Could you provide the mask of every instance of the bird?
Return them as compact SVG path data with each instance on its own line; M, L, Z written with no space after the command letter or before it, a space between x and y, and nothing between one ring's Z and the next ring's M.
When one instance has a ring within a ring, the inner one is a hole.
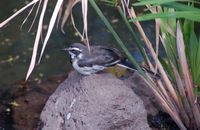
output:
M100 72L109 67L111 67L117 65L124 67L128 69L136 71L135 70L137 69L135 67L130 65L127 61L127 59L118 49L114 48L110 48L105 46L97 45L90 45L90 46L89 50L88 47L85 45L81 43L74 43L69 46L69 47L62 49L63 50L68 52L70 56L70 62L71 62L74 69L80 73L84 75L91 75ZM150 74L154 74L154 72L147 70Z

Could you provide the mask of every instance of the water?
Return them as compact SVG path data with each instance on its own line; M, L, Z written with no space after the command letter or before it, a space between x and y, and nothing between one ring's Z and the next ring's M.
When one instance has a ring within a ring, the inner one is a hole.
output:
M27 31L30 26L32 19L29 19L22 29L20 30L21 23L22 23L29 11L27 10L17 17L6 26L0 30L0 84L9 84L15 81L20 80L25 78L29 65L32 53L32 49L34 41L36 29L36 24L30 33ZM30 78L35 79L47 78L53 75L60 74L66 74L71 68L68 61L67 56L60 50L68 43L78 40L78 37L73 36L73 40L69 40L68 36L63 34L59 31L55 29L52 33L52 35L49 41L41 62L35 69L32 74ZM25 5L26 1L23 1L14 3L11 1L3 0L0 6L1 11L0 15L1 21L5 20L8 17L13 14L13 11L17 9L14 8L19 8ZM46 17L49 17L51 10L49 10ZM73 33L75 32L70 31Z
M37 27L37 22L34 26L30 33L28 30L32 21L33 15L30 17L21 30L20 29L21 24L26 17L29 10L26 10L7 25L0 30L0 84L9 84L15 81L20 80L25 78L29 65L31 57L34 40ZM50 40L48 42L43 58L41 62L34 70L30 78L35 80L47 78L57 74L67 74L71 70L71 66L65 54L59 50L66 46L67 46L71 43L76 42L80 42L80 38L75 35L75 31L72 27L71 22L67 22L69 23L65 26L66 34L62 34L58 29L54 29L51 36ZM95 44L101 44L118 47L112 35L109 33L104 24L99 18L93 9L89 7L88 24L88 31L90 43ZM122 26L123 23L119 15L115 9L111 10L110 7L105 6L101 6L101 8L104 12L105 16L107 16L115 29L117 29L117 32L133 53L139 61L143 60L140 55L136 50L129 32L127 32L126 26ZM10 0L2 0L2 4L0 6L0 20L2 21L9 17L15 11L27 3L27 1L23 0L15 3ZM82 23L82 19L80 11L80 5L75 7L73 12L77 26L81 31ZM53 7L53 4L50 4L50 7L45 15L46 17L44 29L45 32ZM152 24L147 24L147 31L153 28ZM151 37L154 35L150 35Z

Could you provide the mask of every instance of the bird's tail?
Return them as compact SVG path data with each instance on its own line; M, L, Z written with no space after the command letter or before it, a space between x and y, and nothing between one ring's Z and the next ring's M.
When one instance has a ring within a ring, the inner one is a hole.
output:
M128 61L127 60L123 60L123 61L117 64L117 65L122 67L125 68L126 68L133 71L137 71L136 67ZM142 68L144 72L148 74L154 78L159 79L161 78L160 74L154 72L144 67L140 67Z

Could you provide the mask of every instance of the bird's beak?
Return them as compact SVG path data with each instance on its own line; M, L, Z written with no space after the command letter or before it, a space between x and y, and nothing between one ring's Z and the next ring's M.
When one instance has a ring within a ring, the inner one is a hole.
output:
M70 49L68 48L65 48L61 49L61 51L68 51Z

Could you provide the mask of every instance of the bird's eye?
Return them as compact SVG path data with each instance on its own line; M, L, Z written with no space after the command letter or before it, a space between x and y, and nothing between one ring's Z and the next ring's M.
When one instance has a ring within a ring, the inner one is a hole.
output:
M70 50L70 52L76 55L79 55L81 52L77 50Z

